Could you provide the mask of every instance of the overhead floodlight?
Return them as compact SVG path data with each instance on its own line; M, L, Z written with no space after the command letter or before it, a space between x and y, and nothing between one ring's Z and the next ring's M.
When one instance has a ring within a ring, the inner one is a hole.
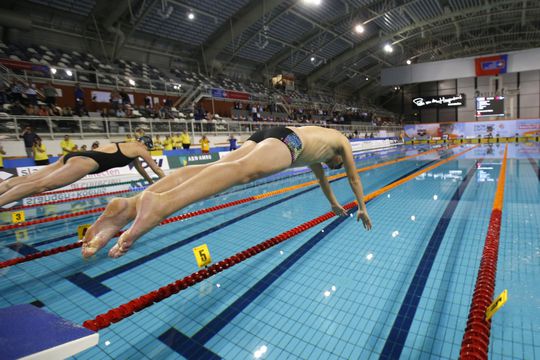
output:
M411 65L412 62L409 58L406 62L407 65Z
M368 81L369 79L368 75L367 77L366 75L365 80Z
M316 60L316 59L313 55L310 59L310 60L313 64Z
M73 74L71 70L67 69L66 68L65 72L67 76L71 77Z
M52 74L56 74L57 73L57 69L55 68L51 68L50 71Z
M187 16L189 20L194 20L195 18L195 14L191 11L190 11Z
M385 44L383 48L385 52L390 53L394 52L393 51L393 47L389 44Z
M318 6L323 2L320 0L303 0L304 3L308 5L317 6Z
M135 86L135 81L132 79L128 79L128 83L132 86Z
M361 24L357 24L354 28L355 32L358 34L360 34L364 32L365 30L364 26Z

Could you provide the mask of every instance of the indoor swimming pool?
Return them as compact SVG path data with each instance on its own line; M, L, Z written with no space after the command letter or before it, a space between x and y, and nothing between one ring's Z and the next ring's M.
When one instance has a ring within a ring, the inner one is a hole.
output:
M78 248L0 268L0 308L18 304L32 304L79 324L200 270L192 249L206 243L214 264L284 233L286 240L275 243L203 280L100 330L100 344L77 355L75 359L396 359L455 359L459 356L506 146L508 147L495 296L508 289L508 301L492 318L489 354L492 359L540 359L540 201L540 145L536 143L510 144L438 147L402 146L355 156L374 229L367 231L351 216L312 221L331 210L310 171L284 172L194 204L177 214L192 214L156 228L139 240L122 259L110 259L105 250L84 261ZM113 196L131 196L137 192L106 194L126 188L140 190L141 182L101 187L96 197L28 208L25 220L53 219L10 229L11 212L0 213L0 262L77 243L77 226L94 222L100 214L82 212L105 206ZM332 170L332 188L342 205L355 199L342 170ZM294 237L287 231L307 223Z

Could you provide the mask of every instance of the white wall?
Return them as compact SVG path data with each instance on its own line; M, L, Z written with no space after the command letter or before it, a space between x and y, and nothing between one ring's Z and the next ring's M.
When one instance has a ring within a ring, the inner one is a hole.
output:
M408 115L417 112L421 114L421 122L449 122L456 121L456 111L452 108L439 110L438 120L436 109L424 109L420 111L412 107L412 98L419 96L452 95L461 93L465 94L466 99L465 106L457 107L457 121L475 121L475 106L475 91L479 92L481 96L495 95L496 91L495 82L495 77L489 76L477 77L477 86L475 90L475 77L469 77L410 85L405 85L401 90L405 92L404 101L404 114ZM505 104L505 117L490 117L480 118L484 120L527 118L540 118L540 70L519 72L519 89L518 85L518 73L506 73L498 76L498 95L504 88ZM392 110L399 113L401 109L401 96L396 96L390 104ZM519 94L519 110L518 107L518 92Z
M429 62L391 68L383 69L381 73L381 84L384 86L391 86L451 79L473 77L475 76L475 58L499 54L486 54L486 55L433 62ZM540 70L540 48L534 48L525 50L510 52L507 53L508 56L507 73L525 72L535 70Z

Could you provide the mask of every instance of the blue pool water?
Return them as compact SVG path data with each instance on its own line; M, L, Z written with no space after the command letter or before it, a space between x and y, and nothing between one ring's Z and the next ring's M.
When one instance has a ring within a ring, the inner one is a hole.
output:
M504 146L479 147L369 201L368 210L373 222L373 230L367 233L354 218L333 218L101 331L99 345L78 355L76 359L255 359L428 359L454 359L458 357L493 202ZM207 243L215 263L327 212L329 207L319 188L312 186L158 227L138 241L126 256L113 261L103 252L90 261L83 261L77 249L0 270L0 308L31 302L78 324L198 270L191 248ZM495 295L508 288L509 301L493 318L489 355L494 359L540 359L540 207L540 146L536 144L510 144ZM0 261L72 243L78 225L95 221L97 214L28 227L26 233L0 232ZM469 148L465 146L415 158L360 173L366 195L440 159ZM313 180L310 173L296 173L264 179L190 206L184 213ZM357 156L357 168L416 153L427 149L407 146ZM49 215L102 206L111 198L106 197L49 209ZM354 199L346 178L331 183L336 196L344 204ZM30 216L45 217L43 211Z

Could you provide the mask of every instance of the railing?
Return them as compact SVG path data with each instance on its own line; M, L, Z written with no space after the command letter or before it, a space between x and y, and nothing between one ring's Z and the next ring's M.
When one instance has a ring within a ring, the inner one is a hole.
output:
M192 85L181 80L169 81L157 80L132 76L128 76L105 71L93 71L77 69L70 69L53 66L50 67L55 69L55 73L49 72L48 74L35 71L18 70L20 69L4 71L2 68L2 73L9 81L12 77L27 83L31 81L38 83L50 81L54 84L59 84L74 85L79 82L84 87L93 87L99 89L117 89L126 88L131 90L146 91L157 94L162 94L174 96L179 96L192 89Z
M278 126L303 126L308 125L297 123L236 121L223 120L203 121L174 119L174 120L130 118L50 117L22 116L9 116L0 118L0 133L4 139L18 139L22 129L27 126L31 126L40 137L53 140L68 135L81 138L104 137L108 138L121 136L134 133L137 128L142 128L147 134L164 136L179 133L186 130L193 136L205 134L210 135L250 134L261 129ZM332 128L347 134L357 131L360 137L373 134L374 137L398 137L402 129L398 126L384 127L379 127L368 125L347 125L329 124L324 127Z

